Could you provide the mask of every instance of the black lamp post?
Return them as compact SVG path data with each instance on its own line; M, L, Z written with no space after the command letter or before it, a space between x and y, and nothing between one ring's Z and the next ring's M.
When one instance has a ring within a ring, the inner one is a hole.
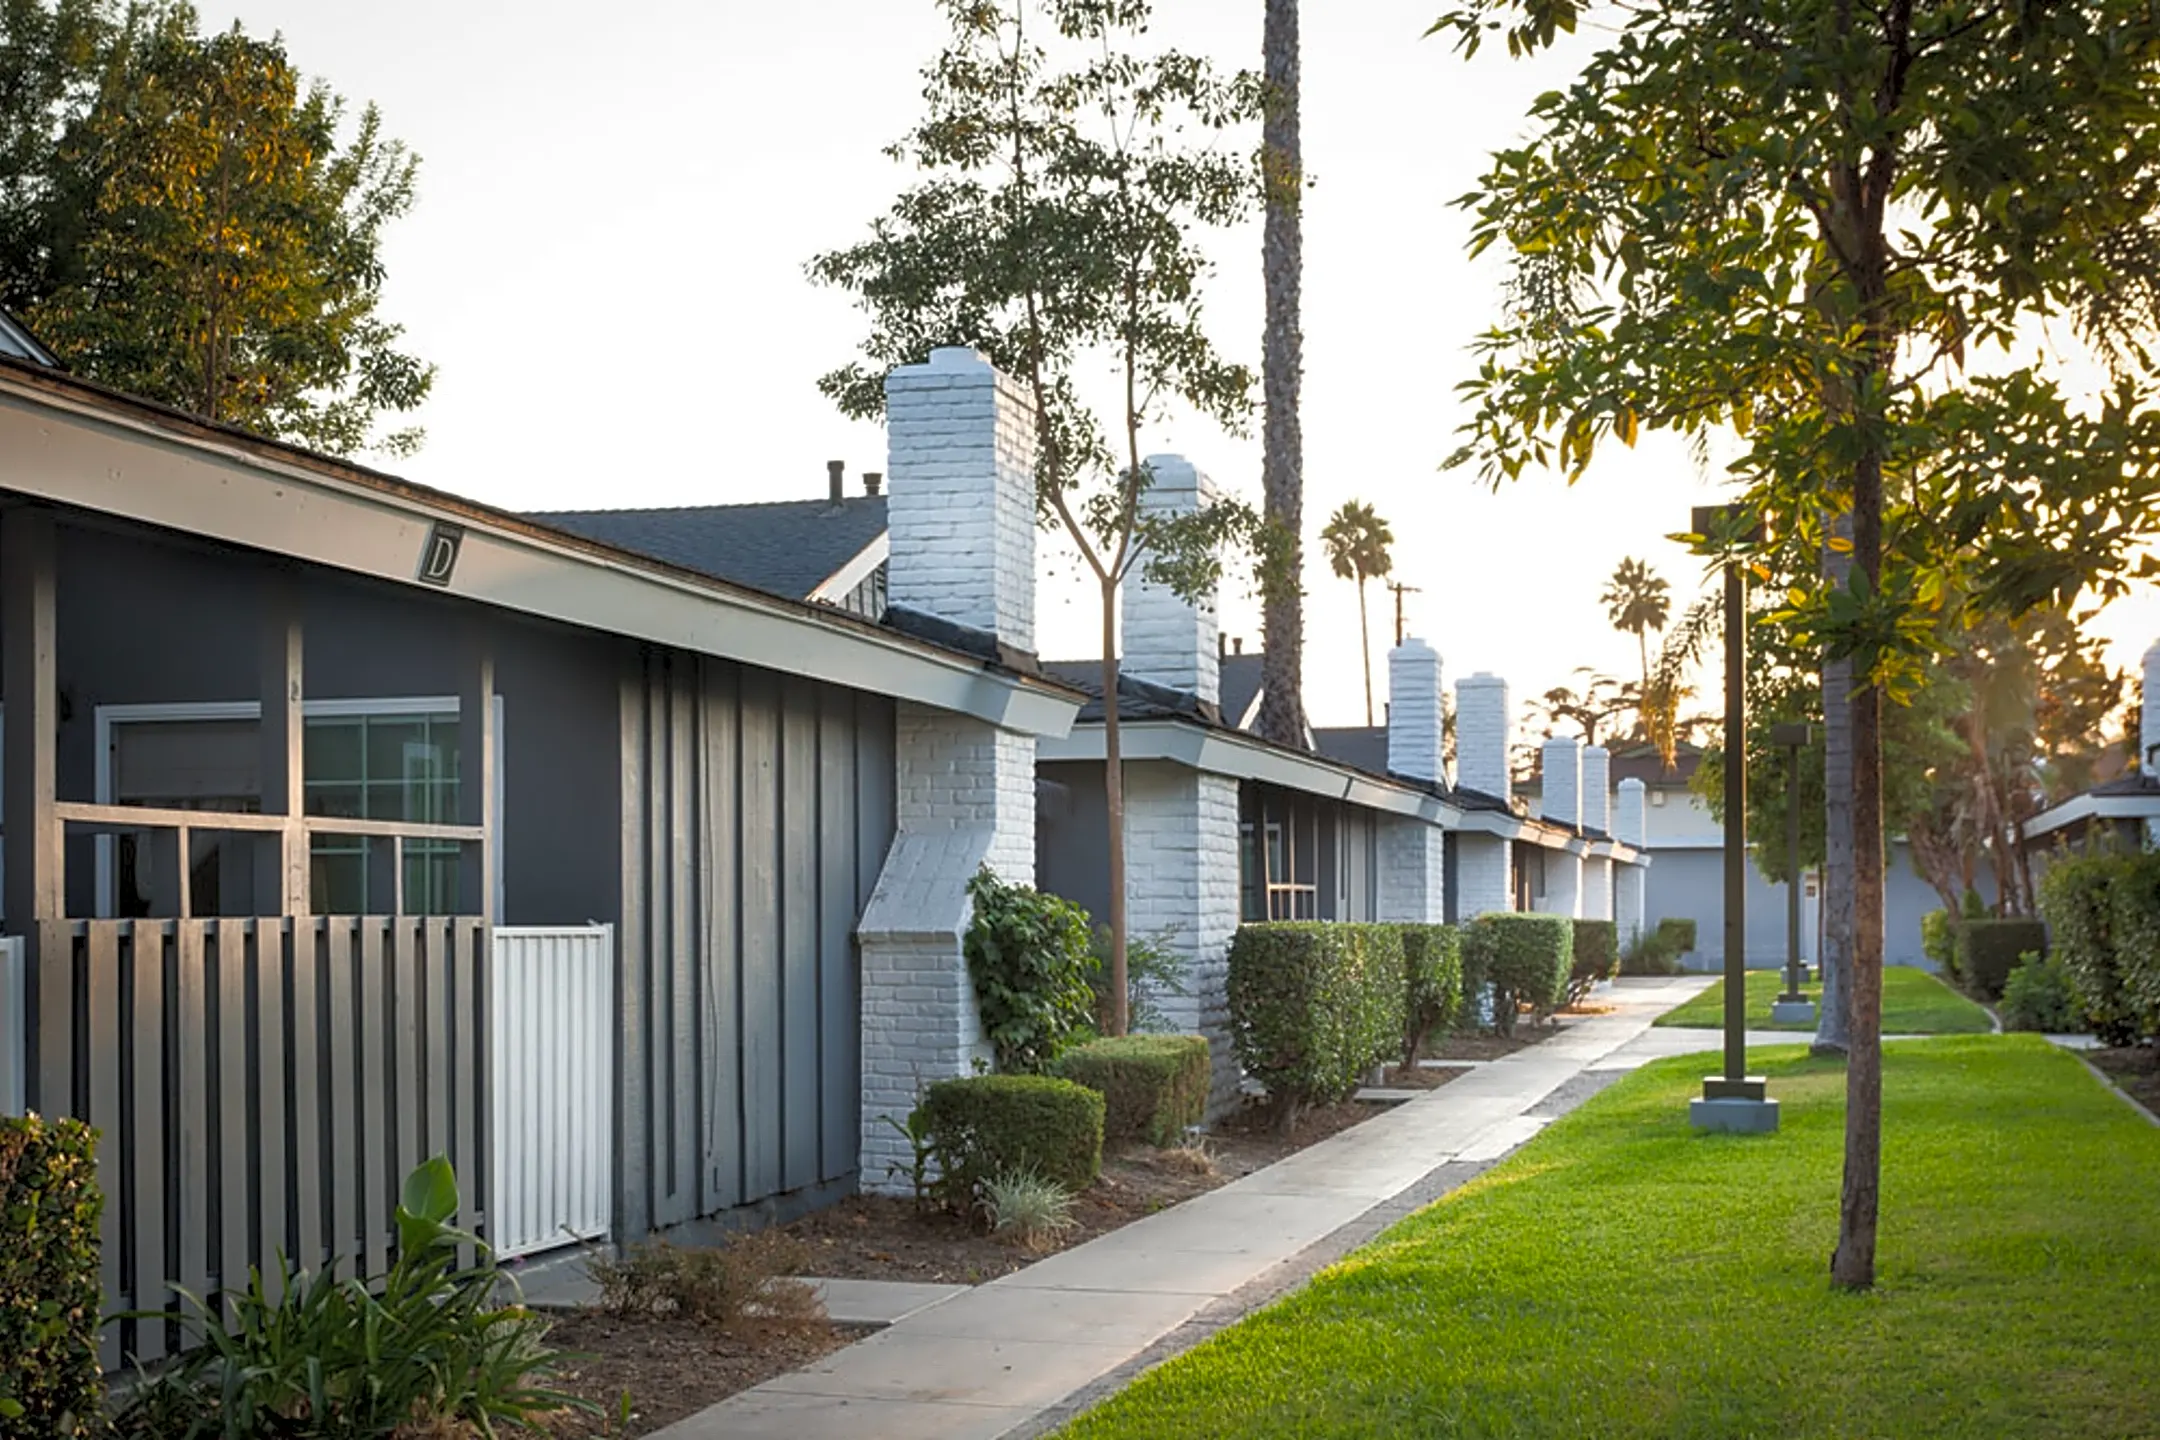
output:
M1773 1005L1772 1016L1775 1023L1813 1023L1816 1018L1815 1005L1804 992L1806 974L1801 955L1801 903L1799 773L1800 753L1816 738L1813 725L1795 722L1773 725L1770 736L1772 743L1785 749L1788 763L1786 772L1789 795L1787 827L1788 865L1787 965L1784 990Z
M1737 546L1761 537L1760 527L1746 527L1746 514L1733 507L1696 507L1693 517L1693 531L1725 547L1724 642L1725 652L1723 914L1725 989L1723 1074L1704 1078L1703 1095L1690 1103L1690 1121L1698 1129L1750 1133L1774 1131L1778 1124L1778 1102L1768 1097L1765 1079L1747 1074L1745 1046L1746 971L1745 967L1746 807L1746 712L1747 565Z

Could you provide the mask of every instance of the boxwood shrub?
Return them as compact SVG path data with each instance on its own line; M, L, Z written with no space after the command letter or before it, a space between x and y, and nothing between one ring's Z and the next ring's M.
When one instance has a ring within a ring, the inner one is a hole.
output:
M1204 1120L1211 1079L1209 1043L1204 1036L1147 1034L1101 1039L1067 1050L1055 1064L1055 1074L1102 1094L1105 1107L1103 1130L1106 1141L1144 1141L1162 1148L1179 1143L1188 1129Z
M1231 944L1227 990L1233 1038L1240 1064L1293 1114L1298 1107L1340 1100L1355 1091L1363 1072L1398 1049L1405 1027L1405 992L1402 932L1397 926L1314 922L1277 922L1242 926Z
M939 1081L928 1088L909 1127L924 1137L940 1175L934 1189L944 1203L963 1212L972 1210L986 1181L1004 1171L1028 1170L1077 1194L1099 1174L1105 1114L1104 1095L1083 1085L1051 1076L987 1075Z
M1407 924L1400 926L1404 958L1405 1010L1402 1064L1413 1065L1427 1036L1454 1023L1464 1007L1465 987L1461 932L1451 925Z
M100 1321L100 1216L103 1202L95 1178L95 1130L73 1119L47 1120L34 1116L0 1118L0 1356L0 1436L73 1437L91 1434L101 1420L102 1383L97 1340Z
M2104 854L2055 860L2045 871L2040 885L2040 910L2050 932L2054 954L2062 960L2088 1022L2106 1044L2127 1044L2138 1038L2140 1026L2122 971L2122 959L2117 940L2117 880L2124 880L2123 908L2131 908L2133 862L2130 857ZM2137 916L2125 916L2135 924Z
M2115 951L2113 971L2119 990L2114 1006L2123 1018L2116 1032L2125 1042L2160 1035L2160 852L2144 852L2121 863L2112 884L2112 935Z
M1518 1007L1527 1005L1540 1016L1549 1014L1564 1004L1573 958L1573 920L1563 916L1517 913L1493 913L1480 916L1465 931L1465 954L1476 951L1493 988L1493 1025L1502 1036L1512 1034Z
M1572 939L1573 953L1566 997L1570 1004L1579 1003L1597 982L1609 979L1618 971L1618 934L1616 922L1609 920L1577 919L1572 922Z
M1957 974L1963 985L1975 995L1990 1002L2001 998L2008 977L2023 955L2047 953L2047 927L2038 919L2019 917L1962 919L1954 927L1953 940Z

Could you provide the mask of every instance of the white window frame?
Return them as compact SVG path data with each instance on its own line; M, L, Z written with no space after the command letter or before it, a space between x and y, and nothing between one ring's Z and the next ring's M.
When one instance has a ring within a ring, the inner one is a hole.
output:
M95 799L101 805L115 804L114 727L127 724L227 720L261 721L260 701L226 702L176 702L100 705L94 711L94 740L96 752ZM461 715L461 703L456 695L303 700L303 719L391 718L432 715ZM505 764L504 696L493 696L495 733L495 796L490 826L495 844L490 848L494 901L493 912L498 923L502 921L505 890L501 846ZM114 918L117 910L115 891L116 847L113 835L100 835L96 843L96 911L99 918Z

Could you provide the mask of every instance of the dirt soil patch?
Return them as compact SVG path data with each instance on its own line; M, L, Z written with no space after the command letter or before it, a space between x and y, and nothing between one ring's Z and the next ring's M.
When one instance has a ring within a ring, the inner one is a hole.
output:
M910 1200L857 1195L792 1223L787 1231L811 1250L806 1272L822 1277L978 1285L1016 1271L1050 1253L1076 1245L1242 1177L1388 1109L1388 1104L1351 1101L1301 1112L1293 1136L1278 1136L1273 1106L1252 1102L1218 1124L1204 1142L1211 1168L1194 1169L1189 1153L1136 1146L1106 1155L1101 1175L1074 1203L1075 1228L1047 1251L1032 1252L980 1231L963 1217L941 1212L920 1212ZM1390 1087L1432 1089L1457 1077L1463 1070L1423 1069L1409 1073L1390 1068Z
M550 1385L598 1406L598 1415L569 1411L553 1418L547 1434L567 1440L644 1436L766 1380L811 1363L868 1332L820 1324L766 1335L729 1334L667 1318L617 1318L595 1309L557 1314L548 1340L559 1349L574 1353ZM624 1429L620 1409L625 1391L631 1398L630 1421Z
M2142 1045L2085 1052L2087 1058L2119 1087L2150 1110L2160 1115L2160 1045Z
M1420 1065L1413 1067L1391 1066L1386 1071L1385 1088L1430 1090L1438 1088L1467 1073L1469 1067L1445 1067Z
M1428 1041L1422 1053L1427 1059L1473 1061L1488 1061L1502 1058L1528 1048L1562 1033L1565 1027L1558 1025L1538 1025L1525 1016L1511 1037L1482 1033L1445 1035Z

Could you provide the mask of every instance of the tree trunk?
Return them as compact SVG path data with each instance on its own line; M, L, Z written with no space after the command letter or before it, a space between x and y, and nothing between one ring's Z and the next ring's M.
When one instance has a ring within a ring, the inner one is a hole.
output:
M1301 298L1301 154L1299 130L1299 48L1297 0L1266 0L1263 48L1267 92L1262 140L1264 195L1263 275L1265 288L1263 482L1266 517L1278 541L1284 573L1271 574L1265 588L1263 689L1257 729L1265 739L1302 749L1307 729L1302 701L1302 443L1299 408L1302 369Z
M1835 1284L1848 1289L1867 1289L1874 1283L1881 1159L1881 1021L1885 860L1882 783L1882 692L1879 684L1856 685L1850 706L1852 746L1853 926L1849 988L1849 1054L1846 1097L1845 1154L1839 1237L1831 1267ZM1879 455L1864 455L1856 467L1853 500L1853 561L1879 595L1882 557L1882 480Z
M1360 614L1361 648L1363 663L1366 725L1370 729L1375 723L1374 715L1372 675L1367 607L1366 581L1362 573L1358 580L1358 590Z
M1126 858L1120 712L1115 624L1117 585L1108 575L1101 580L1102 646L1101 678L1104 692L1105 788L1108 840L1108 925L1111 933L1109 1035L1124 1036L1129 1024Z
M1851 661L1825 658L1822 674L1822 697L1825 725L1825 857L1822 876L1824 909L1819 943L1822 971L1821 1009L1812 1051L1818 1055L1843 1055L1849 1050L1848 996L1853 930L1853 889L1854 881L1852 807ZM1824 575L1833 586L1844 586L1851 567L1850 553L1825 546ZM1831 538L1849 541L1853 530L1849 516L1833 518L1827 530Z

